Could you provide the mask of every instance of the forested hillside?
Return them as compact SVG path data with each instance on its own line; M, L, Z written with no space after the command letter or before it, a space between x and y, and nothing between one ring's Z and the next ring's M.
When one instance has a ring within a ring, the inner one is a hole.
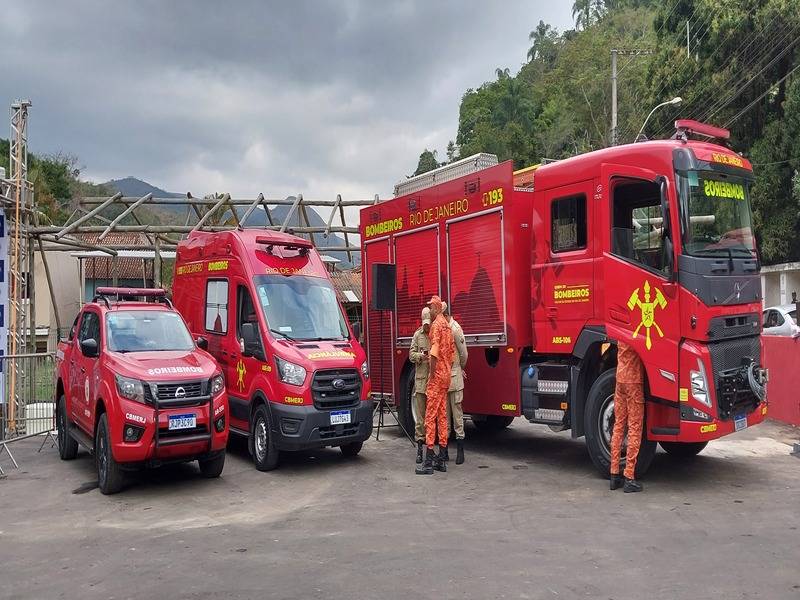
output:
M557 159L608 146L611 139L611 49L645 51L637 55L621 54L618 59L619 143L633 142L649 111L658 104L679 95L683 103L658 110L643 131L650 138L671 136L675 118L691 118L731 128L733 147L752 159L758 180L753 189L754 218L763 261L769 263L800 259L800 241L797 234L800 210L800 98L800 51L800 12L797 0L741 0L735 3L712 0L577 0L572 8L576 28L562 32L541 21L531 29L527 60L517 74L498 67L495 80L466 91L460 104L458 132L446 151L448 161L482 151L497 154L501 160L513 159L517 166L536 164L546 158ZM437 154L427 149L420 158L418 173L435 167Z

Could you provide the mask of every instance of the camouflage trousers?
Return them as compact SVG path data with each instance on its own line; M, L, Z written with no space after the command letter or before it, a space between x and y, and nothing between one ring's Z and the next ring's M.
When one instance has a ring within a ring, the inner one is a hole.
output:
M634 384L616 383L614 402L614 425L611 443L611 460L610 473L617 476L619 472L622 445L627 428L627 446L624 476L629 479L633 479L635 475L635 468L641 443L644 413L644 400L642 383Z

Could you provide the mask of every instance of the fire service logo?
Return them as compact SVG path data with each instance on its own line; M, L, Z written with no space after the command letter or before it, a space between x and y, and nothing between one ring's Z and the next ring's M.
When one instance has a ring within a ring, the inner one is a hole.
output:
M651 301L651 287L648 280L646 280L643 287L644 293L644 301L640 300L638 287L632 293L627 303L629 310L633 311L636 306L641 310L641 321L632 334L632 338L637 338L642 327L646 328L645 329L646 340L645 344L647 349L650 350L652 346L650 330L653 326L661 339L665 336L655 319L655 309L659 307L663 311L667 305L667 301L660 289L653 288L655 296Z
M241 393L242 391L243 393L245 385L244 378L246 374L246 368L244 363L242 359L240 358L236 365L237 379L237 387Z

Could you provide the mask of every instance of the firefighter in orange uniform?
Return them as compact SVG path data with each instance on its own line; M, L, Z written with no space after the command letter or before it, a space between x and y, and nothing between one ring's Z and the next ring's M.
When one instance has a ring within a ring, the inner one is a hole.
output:
M447 397L451 381L451 370L455 352L455 347L452 332L449 324L442 314L442 299L434 295L428 303L432 320L429 336L431 347L429 377L426 389L427 403L425 415L426 453L424 463L416 467L416 474L432 474L433 470L446 471L446 464L443 454L448 442ZM434 447L438 427L439 456L434 456Z
M635 469L641 442L644 413L643 364L634 349L618 340L615 398L614 396L614 415L615 419L611 444L610 489L614 490L623 487L625 493L642 491L642 485L635 480ZM627 441L626 462L624 472L624 482L619 471L621 448L627 427Z

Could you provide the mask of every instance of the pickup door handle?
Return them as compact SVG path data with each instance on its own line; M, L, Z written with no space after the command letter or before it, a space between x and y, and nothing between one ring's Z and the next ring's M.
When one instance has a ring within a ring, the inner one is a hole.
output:
M743 270L746 272L755 272L758 270L758 266L756 262L754 261L752 262L747 262L743 263Z

